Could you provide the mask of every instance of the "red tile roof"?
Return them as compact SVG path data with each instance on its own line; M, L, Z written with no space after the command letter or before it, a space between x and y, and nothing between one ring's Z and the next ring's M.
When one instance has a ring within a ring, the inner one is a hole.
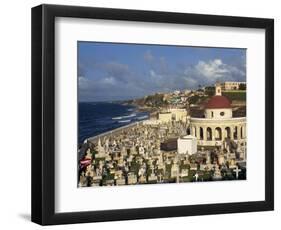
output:
M205 108L208 109L226 108L231 108L231 104L229 100L229 99L224 96L213 96L207 103Z

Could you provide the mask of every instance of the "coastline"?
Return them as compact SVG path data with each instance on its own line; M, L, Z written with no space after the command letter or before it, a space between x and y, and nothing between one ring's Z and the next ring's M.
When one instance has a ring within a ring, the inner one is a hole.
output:
M111 130L106 132L104 132L98 135L90 137L85 139L84 142L86 141L94 144L95 143L97 142L99 138L102 138L109 135L117 134L125 130L132 128L136 126L144 124L143 123L143 121L136 121L136 122L125 125Z
M83 145L86 142L90 140L91 142L95 142L97 139L105 136L110 134L117 133L119 132L137 125L138 124L143 124L141 123L145 120L152 118L150 117L155 115L156 110L148 107L138 105L137 103L130 103L127 101L112 101L108 102L91 102L94 103L101 103L118 104L124 106L128 106L132 107L132 113L147 113L147 115L143 115L148 117L140 120L137 120L128 124L125 124L119 127L100 133L96 135L90 136L85 138L81 141L78 141L78 149L80 149ZM129 115L126 115L122 117L125 117Z

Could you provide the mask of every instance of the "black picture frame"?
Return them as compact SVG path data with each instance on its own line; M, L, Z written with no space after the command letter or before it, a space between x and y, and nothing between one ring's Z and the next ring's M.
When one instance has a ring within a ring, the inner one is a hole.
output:
M147 11L73 6L51 5L42 5L32 8L32 210L32 221L42 225L65 224L91 222L124 220L150 218L155 218L217 214L274 210L274 204L274 19L269 19L225 16ZM265 201L194 205L148 208L125 209L115 210L62 213L55 213L55 107L55 48L54 44L55 30L55 17L62 17L117 20L162 23L203 25L265 29L265 90L266 94L265 103L265 151Z

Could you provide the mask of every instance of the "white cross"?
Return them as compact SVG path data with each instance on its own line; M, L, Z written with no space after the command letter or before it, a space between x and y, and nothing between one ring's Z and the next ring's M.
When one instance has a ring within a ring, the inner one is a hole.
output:
M160 172L159 177L159 182L162 182L162 174Z
M199 176L197 172L193 177L195 177L196 183L198 180L198 178Z
M238 166L236 166L236 168L233 170L236 174L236 178L237 180L239 176L239 172L242 170L238 168Z

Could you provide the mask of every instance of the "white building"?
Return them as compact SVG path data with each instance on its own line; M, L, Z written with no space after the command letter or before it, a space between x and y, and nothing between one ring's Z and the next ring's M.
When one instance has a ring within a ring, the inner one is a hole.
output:
M185 136L178 138L177 143L177 147L179 155L180 154L187 154L191 155L197 152L197 141L196 137L195 137L191 135L186 135L188 136Z
M220 85L216 85L216 90L215 95L208 102L205 107L205 114L204 118L200 118L190 117L190 134L197 138L197 144L200 146L216 146L221 145L225 138L228 138L240 144L245 145L246 141L246 117L232 117L232 109L230 101L226 97L221 95L221 90L222 90Z

